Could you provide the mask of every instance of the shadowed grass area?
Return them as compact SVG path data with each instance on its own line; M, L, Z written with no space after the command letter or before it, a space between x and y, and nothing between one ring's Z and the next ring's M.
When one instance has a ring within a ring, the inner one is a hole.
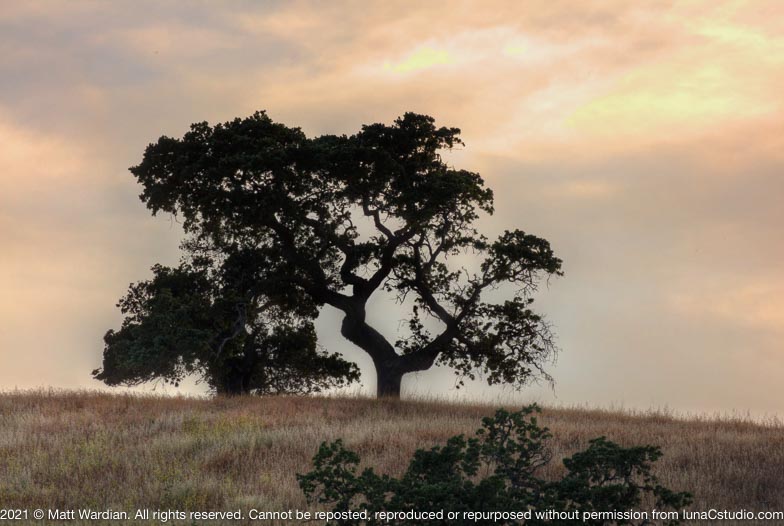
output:
M193 510L280 510L308 508L294 475L310 470L310 461L322 441L341 438L377 471L398 474L406 467L414 450L439 444L459 433L473 435L483 417L494 413L494 406L449 403L440 401L394 401L359 398L289 397L245 397L208 399L122 395L87 392L36 391L0 393L0 494L3 508L88 508L134 511L138 508ZM719 509L784 510L784 427L774 422L765 425L741 418L679 418L663 413L635 413L580 409L545 409L541 421L552 430L553 462L547 467L546 478L562 474L560 459L586 447L589 439L603 435L624 446L651 444L661 446L665 456L654 466L663 486L694 493L696 510Z

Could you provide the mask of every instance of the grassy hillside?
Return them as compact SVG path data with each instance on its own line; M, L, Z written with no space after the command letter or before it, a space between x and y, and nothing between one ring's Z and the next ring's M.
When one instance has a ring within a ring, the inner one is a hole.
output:
M341 399L286 397L200 400L180 398L117 396L93 393L0 393L0 508L80 508L214 510L246 509L279 510L307 508L294 476L309 469L311 459L321 441L341 437L377 470L399 474L415 449L439 444L457 433L471 434L494 407L434 402L397 402L345 398ZM623 445L660 444L665 454L655 470L665 486L695 493L695 509L784 509L784 429L779 425L764 426L741 420L680 420L664 415L634 415L602 411L547 409L542 419L555 435L552 444L555 459L548 475L559 475L561 458L585 447L589 439L602 435Z

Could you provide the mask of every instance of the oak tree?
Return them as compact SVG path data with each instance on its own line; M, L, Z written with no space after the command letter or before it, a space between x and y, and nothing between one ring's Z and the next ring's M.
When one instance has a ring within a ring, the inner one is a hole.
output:
M542 278L561 274L561 263L546 240L513 228L492 241L477 231L476 222L482 213L493 214L493 194L477 173L449 166L440 153L461 144L458 128L438 127L430 116L408 113L391 124L367 124L355 135L307 137L300 129L274 122L262 111L249 117L211 126L205 122L194 124L182 138L163 137L148 146L140 164L130 169L144 189L140 197L154 214L165 212L181 217L191 245L213 258L229 258L239 253L255 257L257 273L250 281L265 295L296 297L318 309L326 304L342 312L341 335L371 356L376 370L378 396L399 396L402 376L440 364L453 368L460 380L482 374L490 384L507 383L520 387L533 378L548 377L543 367L556 350L547 322L532 310L532 296ZM368 322L367 303L377 294L391 294L401 305L405 333L392 340Z

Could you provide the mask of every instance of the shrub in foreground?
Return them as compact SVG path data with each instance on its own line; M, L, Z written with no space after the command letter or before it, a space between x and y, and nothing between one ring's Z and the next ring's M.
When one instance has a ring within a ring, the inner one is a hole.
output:
M297 478L309 501L329 505L333 511L365 510L369 511L369 520L343 520L339 524L455 524L445 518L379 520L373 514L384 511L435 511L462 512L533 511L527 520L497 518L466 521L476 524L651 524L643 520L621 517L584 520L583 512L598 512L639 510L642 505L655 510L676 510L692 502L690 493L672 491L660 485L651 471L651 464L661 457L661 450L655 446L622 447L602 437L592 440L587 449L563 460L567 473L558 481L545 480L536 476L552 458L546 444L551 435L547 429L538 425L536 415L540 410L535 404L513 413L499 408L494 417L485 417L476 437L467 439L462 435L452 437L445 445L416 451L405 473L399 478L377 473L370 467L358 473L360 457L354 452L345 448L341 440L322 444L313 460L314 470Z

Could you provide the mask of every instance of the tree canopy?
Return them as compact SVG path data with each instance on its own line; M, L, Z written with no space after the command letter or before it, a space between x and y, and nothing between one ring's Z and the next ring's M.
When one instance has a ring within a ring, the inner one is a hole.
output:
M294 304L316 310L327 304L342 312L341 334L371 356L377 373L377 391L380 396L399 396L402 375L441 364L454 368L460 380L482 374L489 383L508 383L520 387L533 378L549 378L542 367L556 352L547 322L532 310L533 294L542 277L561 274L561 263L546 240L519 230L507 230L493 241L478 232L475 224L481 213L493 214L493 194L478 173L450 167L440 153L461 144L458 128L436 127L434 118L409 112L389 125L367 124L355 135L308 137L299 129L274 122L262 111L249 117L220 124L196 123L181 139L163 137L147 147L142 162L130 170L144 189L140 197L154 214L165 212L182 217L191 256L217 260L244 259L242 279L284 313ZM402 305L404 334L392 341L367 322L367 304L375 294L390 294ZM225 313L214 318L225 333L231 317ZM477 265L461 265L467 254ZM221 300L211 304L220 311Z
M344 360L336 353L328 354L318 349L312 318L316 313L311 303L275 293L272 285L267 284L265 292L260 291L258 272L247 264L258 261L244 252L236 252L217 265L215 261L197 254L197 247L185 245L189 258L176 268L154 265L152 279L132 284L118 305L125 316L121 329L106 333L103 367L92 372L94 377L110 385L135 385L159 379L177 386L187 375L196 375L219 394L235 394L308 393L345 385L359 379L359 372L355 365Z

